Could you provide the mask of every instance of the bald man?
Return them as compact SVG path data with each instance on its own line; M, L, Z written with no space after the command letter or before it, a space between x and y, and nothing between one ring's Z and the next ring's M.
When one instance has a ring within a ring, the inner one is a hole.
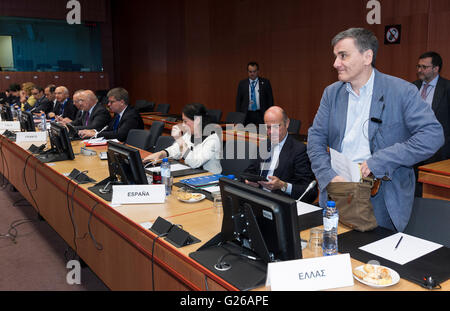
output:
M250 173L266 177L266 181L260 181L257 183L246 180L245 182L250 185L256 187L261 187L265 190L280 194L289 196L294 199L298 199L304 192L315 177L311 169L311 164L306 152L306 147L303 143L288 135L289 118L283 109L277 106L272 106L264 113L264 122L267 128L268 141L267 144L271 154L269 159L261 159L261 151L257 159L253 160L249 167L244 172ZM301 199L305 202L312 203L317 197L318 192L316 186Z
M75 120L78 110L69 97L69 93L68 89L64 86L58 86L55 90L55 95L57 102L54 108L53 113L54 114L50 113L49 116L51 118L55 116L59 116L63 119L68 118L72 120Z
M74 94L74 104L79 108L80 112L77 114L77 118L71 122L68 122L77 130L90 129L94 129L100 131L104 127L109 124L111 118L110 114L106 108L102 104L98 102L98 99L94 92L90 90L85 90L78 93L76 97Z

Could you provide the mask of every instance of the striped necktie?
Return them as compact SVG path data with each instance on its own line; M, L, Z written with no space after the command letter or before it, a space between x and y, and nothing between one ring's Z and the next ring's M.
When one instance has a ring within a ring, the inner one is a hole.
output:
M255 90L257 82L257 80L253 80L255 81L251 81L251 96L250 96L252 104L251 105L251 111L256 111L257 109L256 98L256 94Z
M421 97L425 100L426 100L428 93L427 95L427 90L429 86L429 83L425 83L422 89L421 93Z

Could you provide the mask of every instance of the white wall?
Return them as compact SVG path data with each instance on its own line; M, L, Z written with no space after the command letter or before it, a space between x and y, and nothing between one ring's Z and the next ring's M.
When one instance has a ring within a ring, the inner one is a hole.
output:
M14 67L13 57L12 42L12 37L10 36L0 36L0 66L4 69L10 68Z

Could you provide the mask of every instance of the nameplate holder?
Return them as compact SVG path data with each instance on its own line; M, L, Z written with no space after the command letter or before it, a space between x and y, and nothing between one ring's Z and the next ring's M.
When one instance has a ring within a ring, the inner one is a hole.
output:
M165 185L112 185L112 198L111 205L134 204L164 203L166 198Z
M354 286L350 256L349 254L337 255L311 258L272 263L268 263L268 269L267 273L266 286L270 286L272 291L311 291Z
M21 130L20 123L19 121L0 121L0 130L18 131L20 131Z
M16 143L27 142L43 142L43 143L47 142L47 132L42 132L17 132L16 135Z

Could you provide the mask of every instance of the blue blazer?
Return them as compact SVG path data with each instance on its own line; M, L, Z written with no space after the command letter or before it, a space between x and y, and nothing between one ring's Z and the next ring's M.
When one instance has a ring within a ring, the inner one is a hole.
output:
M377 195L371 199L374 210L385 207L397 230L402 232L409 221L414 197L415 178L413 169L413 165L430 157L444 144L443 130L430 107L422 100L416 87L410 83L401 79L381 73L375 69L375 77L369 119L369 140L372 157L367 160L368 167L377 178L384 178ZM348 95L344 82L339 81L329 86L325 89L316 115L312 126L309 130L307 150L312 165L312 169L318 181L320 192L320 203L322 207L326 206L327 195L326 188L332 179L337 175L331 167L330 155L327 151L328 146L340 152L345 130L347 117Z

